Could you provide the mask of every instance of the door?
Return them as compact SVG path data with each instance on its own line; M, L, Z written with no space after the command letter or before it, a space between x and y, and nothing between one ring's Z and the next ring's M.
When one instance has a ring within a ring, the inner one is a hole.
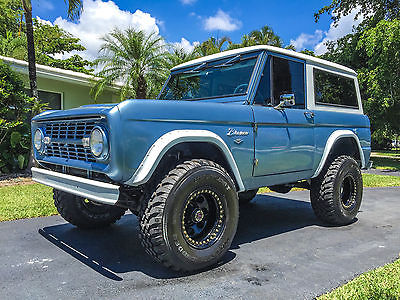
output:
M260 176L298 172L312 172L315 147L313 123L313 113L306 109L305 84L305 67L304 62L288 58L273 56L269 56L265 64L264 69L255 97L253 105L256 132L255 137L255 162L253 172L253 176ZM295 105L282 109L275 109L274 107L279 104L282 96L287 96L294 95Z

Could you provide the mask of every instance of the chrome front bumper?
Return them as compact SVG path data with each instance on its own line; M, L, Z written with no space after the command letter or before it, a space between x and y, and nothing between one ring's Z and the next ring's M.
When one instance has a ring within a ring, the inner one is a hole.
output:
M86 198L103 204L114 205L118 201L119 195L119 186L112 184L102 182L65 174L48 170L33 167L31 170L32 172L32 179L37 182L54 188L62 191Z

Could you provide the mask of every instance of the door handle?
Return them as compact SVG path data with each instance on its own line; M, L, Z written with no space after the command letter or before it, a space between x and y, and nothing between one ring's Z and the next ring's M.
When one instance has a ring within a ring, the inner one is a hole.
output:
M304 113L305 117L308 119L313 119L315 115L312 111L307 111L305 112Z

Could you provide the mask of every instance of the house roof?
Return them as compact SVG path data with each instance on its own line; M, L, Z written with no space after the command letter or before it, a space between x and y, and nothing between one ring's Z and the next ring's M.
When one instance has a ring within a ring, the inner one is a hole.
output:
M91 87L93 85L93 81L99 80L101 78L95 76L73 71L56 68L39 64L36 64L36 68L37 76L43 78L55 79L61 81L82 85ZM28 74L28 62L8 57L0 56L0 60L2 60L9 65L16 71L23 74ZM121 85L117 83L112 86L109 86L108 89L118 89Z
M264 50L293 57L299 59L304 60L308 63L311 63L333 68L355 75L357 74L354 70L336 63L331 62L315 57L301 53L291 50L276 47L265 45L257 45L259 46L254 46L225 51L215 54L199 58L179 65L172 68L172 71L182 68L188 67L194 65L200 64L206 61L215 60L234 55L260 50Z

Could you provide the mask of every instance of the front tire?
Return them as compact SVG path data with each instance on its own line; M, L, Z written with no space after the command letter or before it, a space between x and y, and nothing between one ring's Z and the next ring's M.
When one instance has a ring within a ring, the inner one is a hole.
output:
M326 168L321 173L318 177L312 180L310 193L311 203L316 216L322 221L334 225L345 225L351 223L356 216L359 210L361 204L363 191L363 184L361 172L358 164L352 157L344 155L334 159L332 163Z
M105 205L93 202L87 199L68 193L54 189L53 190L53 197L55 206L62 217L68 222L78 227L86 229L100 228L105 227L116 222L118 220L124 215L126 210L117 206Z
M142 244L147 252L157 261L177 271L193 271L206 268L218 262L230 247L237 228L239 211L238 198L234 183L227 172L220 166L212 161L200 159L194 159L183 163L174 168L160 183L148 201L144 204L139 216L140 236Z

